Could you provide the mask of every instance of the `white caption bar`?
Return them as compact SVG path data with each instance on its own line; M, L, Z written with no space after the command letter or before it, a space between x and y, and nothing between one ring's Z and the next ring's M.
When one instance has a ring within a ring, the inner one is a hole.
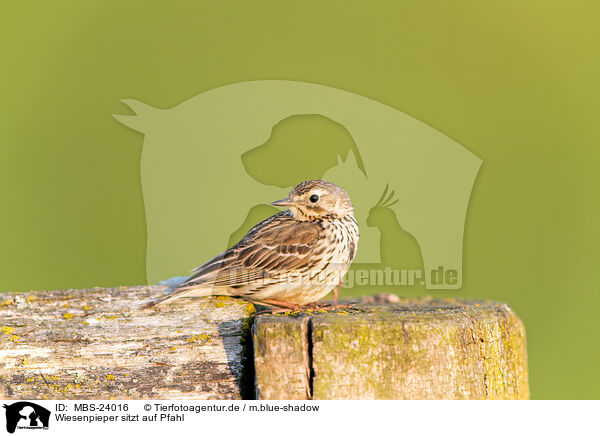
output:
M542 431L552 434L590 434L598 431L594 421L599 405L597 401L528 401L339 401L169 401L151 400L117 401L4 401L5 407L1 424L10 433L21 436L39 434L32 430L46 429L43 434L78 435L103 435L139 431L164 434L171 431L175 434L220 435L226 434L241 435L256 433L262 435L383 434L418 435L422 434L467 435L501 435L538 434Z

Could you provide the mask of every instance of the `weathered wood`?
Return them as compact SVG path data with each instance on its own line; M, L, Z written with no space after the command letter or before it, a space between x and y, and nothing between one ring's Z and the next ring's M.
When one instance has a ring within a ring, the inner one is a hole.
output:
M363 304L351 309L295 315L260 315L254 337L257 393L261 399L508 399L528 399L527 361L524 325L505 304L481 301L419 299L384 305ZM300 389L298 380L288 384L281 382L289 378L289 373L298 374L309 368L308 392ZM275 359L282 349L292 358ZM306 339L298 337L306 332ZM262 331L260 326L269 326ZM305 356L301 362L299 356Z
M400 300L392 304L361 304L332 312L312 310L297 313L254 316L253 304L224 297L177 300L170 305L143 311L136 310L143 303L161 294L165 288L144 286L131 288L76 290L0 294L0 397L7 399L108 399L112 398L213 399L258 398L266 399L471 398L528 398L525 334L523 324L506 305L492 302L456 300Z
M0 294L0 397L15 399L107 399L134 398L189 399L193 398L232 399L241 398L244 382L244 341L248 338L249 320L255 308L252 304L224 297L197 299L182 299L159 309L136 311L140 304L163 293L164 287L145 286L129 288L76 290Z
M254 347L254 355L256 398L290 399L309 398L311 389L310 385L311 381L309 351L309 316L301 315L296 317L259 315L253 325L252 332Z

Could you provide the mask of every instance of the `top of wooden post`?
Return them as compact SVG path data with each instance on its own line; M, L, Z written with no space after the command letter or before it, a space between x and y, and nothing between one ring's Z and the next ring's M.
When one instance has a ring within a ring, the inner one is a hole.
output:
M360 304L333 312L308 311L294 315L262 315L253 324L257 397L267 399L523 399L528 398L527 361L524 325L507 304L474 300L417 298L404 299L392 304Z
M177 300L171 304L143 311L137 310L141 305L163 293L164 286L143 286L38 292L0 294L0 397L14 399L108 399L112 398L211 399L260 398L271 399L382 398L528 398L525 334L522 322L506 304L482 301L447 299L404 299L392 304L360 304L331 311L309 310L284 314L254 315L255 307L245 301L223 297Z

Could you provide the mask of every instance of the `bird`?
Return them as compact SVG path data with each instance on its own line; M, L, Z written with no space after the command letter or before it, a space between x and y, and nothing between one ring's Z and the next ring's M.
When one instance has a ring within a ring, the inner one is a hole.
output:
M333 183L322 180L309 180L296 185L286 198L270 203L275 206L289 208L255 224L239 242L210 260L192 270L192 276L172 290L170 294L144 305L143 309L165 303L181 297L222 296L240 297L254 303L290 309L305 308L334 291L334 304L337 304L337 294L356 254L359 238L359 227L353 214L354 208L350 198L346 191Z

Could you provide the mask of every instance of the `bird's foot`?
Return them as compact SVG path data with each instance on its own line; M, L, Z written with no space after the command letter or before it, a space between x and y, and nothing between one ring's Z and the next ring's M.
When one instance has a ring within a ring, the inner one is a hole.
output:
M314 302L304 306L304 309L312 309L322 311L333 311L339 309L343 309L352 308L353 303L339 304L335 302L334 303L320 302Z
M278 300L263 300L255 302L256 304L270 306L271 308L255 312L255 316L266 313L275 314L290 312L294 312L306 310L331 311L342 309L352 308L352 303L348 304L335 304L324 302L314 302L303 306Z
M257 301L256 304L266 306L270 306L272 309L267 309L256 312L255 315L266 313L272 313L272 314L303 310L304 306L299 305L278 300L270 299L266 300Z
M269 306L269 308L254 313L254 315L261 315L267 313L274 314L290 312L300 312L304 310L317 310L321 312L326 311L333 311L339 309L351 309L354 303L336 304L337 303L316 302L307 304L303 306L300 305L279 300L262 300L253 302L254 303L263 306Z

